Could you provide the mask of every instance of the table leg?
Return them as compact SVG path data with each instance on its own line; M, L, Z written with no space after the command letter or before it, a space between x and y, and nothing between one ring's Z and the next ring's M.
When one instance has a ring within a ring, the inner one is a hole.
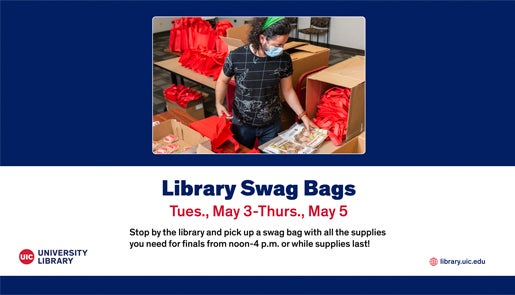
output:
M178 85L177 82L177 75L173 72L169 73L171 74L171 78L172 84Z

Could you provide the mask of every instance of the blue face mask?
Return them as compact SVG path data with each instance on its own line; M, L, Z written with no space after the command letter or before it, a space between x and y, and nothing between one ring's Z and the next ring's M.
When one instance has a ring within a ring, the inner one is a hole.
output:
M275 57L281 55L283 51L283 48L279 47L272 46L270 45L268 50L264 50L265 54L270 57Z

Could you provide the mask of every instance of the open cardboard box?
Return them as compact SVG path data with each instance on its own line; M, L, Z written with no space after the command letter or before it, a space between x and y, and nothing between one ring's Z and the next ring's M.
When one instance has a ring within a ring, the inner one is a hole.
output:
M166 101L167 109L179 109L189 114L196 119L200 120L205 118L203 103L203 102L202 98L199 99L191 101L188 102L186 108L185 108L173 101L167 100Z
M355 56L350 58L321 71L309 76L307 80L306 101L306 110L308 115L312 118L316 116L317 108L321 97L326 90L336 86L350 88L351 92L347 128L346 142L351 140L365 131L365 56ZM318 150L319 153L340 153L345 144L339 146L335 146L330 142L325 142Z
M186 108L185 108L173 101L166 99L165 98L166 101L167 109L179 109L189 114L193 117L198 120L203 119L205 118L204 105L203 103L204 99L208 97L208 93L202 92L201 91L202 96L199 99L187 102Z
M313 154L329 154L333 153L344 154L364 154L366 149L366 139L365 132L362 132L361 134L347 141L340 146L339 146L337 150L334 150L331 142L327 141L322 144ZM271 143L277 139L277 137L272 140L259 146L260 151L264 151Z
M302 74L311 70L319 68L323 66L328 66L329 60L330 49L323 47L312 45L308 43L304 42L293 42L289 42L285 45L284 50L290 54L292 61L294 70L292 76L292 81L294 89L299 79Z
M251 29L251 25L249 24L244 24L244 25L233 27L226 30L226 33L227 37L221 37L222 40L228 44L228 46L232 46L234 50L234 48L242 46L248 43L248 35Z
M169 134L173 134L179 137L178 143L182 154L214 154L211 150L211 142L209 138L203 136L196 131L178 121L174 119L170 119L160 123L160 124L153 126L153 140L156 141L160 140Z
M361 134L347 141L340 146L338 148L337 153L344 154L364 154L366 149L365 150L366 144L366 139L365 132L362 132ZM325 142L316 152L317 153L328 153L328 151L323 149L325 148L323 147L330 147L329 142ZM331 152L336 154L336 151Z

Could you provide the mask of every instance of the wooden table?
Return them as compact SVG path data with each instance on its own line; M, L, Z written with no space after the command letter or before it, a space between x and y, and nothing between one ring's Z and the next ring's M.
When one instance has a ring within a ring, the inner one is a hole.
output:
M178 76L182 78L186 78L193 81L206 86L210 88L215 89L216 81L213 80L213 77L209 77L199 73L195 72L192 70L183 66L179 62L179 57L178 57L154 63L154 65L163 69L170 72L171 76L172 83L176 85L178 84Z
M179 109L171 109L166 112L158 114L153 116L153 122L163 122L170 119L175 119L185 125L189 126L190 122L191 123L197 120L187 113ZM223 153L234 153L234 146L231 142L226 142L222 145ZM237 153L247 153L251 150L241 144Z

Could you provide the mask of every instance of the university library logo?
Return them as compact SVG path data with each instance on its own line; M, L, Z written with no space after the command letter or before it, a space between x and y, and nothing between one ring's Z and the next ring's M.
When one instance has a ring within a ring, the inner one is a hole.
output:
M38 249L37 252L38 256L37 257L31 249L25 249L20 252L19 257L20 262L27 265L30 264L36 260L38 264L65 264L67 265L76 262L77 258L80 259L80 257L87 256L89 250L85 249Z

